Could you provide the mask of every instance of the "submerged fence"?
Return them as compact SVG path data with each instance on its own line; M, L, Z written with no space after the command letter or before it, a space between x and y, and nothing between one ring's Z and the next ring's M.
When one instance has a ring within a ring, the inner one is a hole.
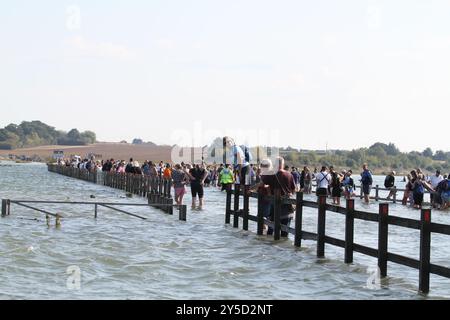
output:
M132 174L118 173L112 172L92 171L71 167L61 166L54 164L48 164L48 171L74 178L110 187L116 189L122 190L128 193L144 197L148 199L148 204L156 208L160 209L169 214L173 214L173 209L178 207L180 220L186 221L187 209L185 205L178 205L174 204L174 200L171 193L172 183L170 179L165 179L158 176L147 176Z
M353 263L353 253L358 252L378 259L378 265L381 277L387 277L387 261L392 262L419 270L419 290L424 293L429 293L430 272L450 279L450 268L433 264L430 261L431 233L450 235L450 226L431 222L431 209L423 209L421 213L421 219L417 220L389 215L389 203L379 203L379 213L366 212L355 210L354 199L347 199L345 208L332 205L326 203L326 196L320 196L317 202L304 200L301 192L297 193L295 199L283 197L278 193L273 196L263 196L257 193L250 192L247 185L242 191L239 185L235 185L234 190L227 190L225 214L225 223L229 225L233 214L233 228L239 228L239 218L242 218L242 230L248 230L249 221L257 222L257 235L263 235L264 223L273 229L274 240L280 240L282 230L295 236L294 245L300 248L302 240L313 240L317 242L317 257L325 257L325 244L336 246L344 249L344 263ZM413 229L420 230L420 253L419 260L388 251L388 231L389 225L393 225ZM378 248L372 248L354 242L354 223L355 219L376 223L378 228ZM344 239L338 239L326 235L326 220L327 212L345 215L345 230ZM302 229L303 207L317 208L317 233L307 232ZM295 228L289 227L281 224L282 204L290 204L295 205ZM263 204L265 200L270 200L273 206L273 222L263 216ZM257 215L251 215L249 209L249 198L258 198ZM239 208L241 195L243 199L243 209Z

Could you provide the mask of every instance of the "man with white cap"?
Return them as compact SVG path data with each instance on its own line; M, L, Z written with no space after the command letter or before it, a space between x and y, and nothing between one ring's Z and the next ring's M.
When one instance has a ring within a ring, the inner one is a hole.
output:
M258 191L263 193L265 195L269 194L274 195L278 192L283 197L289 197L290 195L295 193L295 183L292 174L288 171L284 170L284 159L281 157L277 157L277 167L274 169L270 160L268 159L264 159L261 164L261 182L258 186ZM291 204L282 204L280 221L282 225L289 226L292 219ZM270 220L274 221L273 205L271 203L270 208ZM263 214L267 216L268 207L267 202L263 210ZM281 231L281 237L288 237L288 233L284 231ZM269 236L274 232L270 227L267 233Z

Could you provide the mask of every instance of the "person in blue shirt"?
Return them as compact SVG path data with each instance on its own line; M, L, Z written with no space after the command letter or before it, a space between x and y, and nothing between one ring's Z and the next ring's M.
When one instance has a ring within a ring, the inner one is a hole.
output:
M370 170L368 168L368 164L364 162L363 167L363 171L361 174L361 186L363 190L364 200L365 204L369 204L370 200L370 193L373 181L372 174Z
M238 146L231 137L226 137L226 144L227 148L230 148L230 154L229 158L231 163L233 164L234 170L238 173L239 179L239 183L242 185L250 185L251 183L250 170L249 170L251 158L251 154L249 148L246 146Z

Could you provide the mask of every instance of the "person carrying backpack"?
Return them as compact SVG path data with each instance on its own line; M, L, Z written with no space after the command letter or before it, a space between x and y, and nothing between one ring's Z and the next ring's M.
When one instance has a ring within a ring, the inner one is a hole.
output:
M363 191L365 204L369 204L370 200L370 193L373 181L372 174L370 170L368 168L368 164L364 162L363 167L363 171L361 174L361 184Z
M424 196L425 190L423 183L419 177L416 170L412 170L411 172L412 180L411 180L413 196L414 204L414 208L420 209L422 205Z
M333 200L333 204L340 205L340 199L342 195L342 191L341 178L340 174L333 169L334 170L330 170L331 178L331 184L332 192L331 192Z
M389 199L394 196L396 192L395 183L395 176L396 172L394 171L393 171L388 175L386 177L384 183L385 188L387 188L390 192L387 198L387 200L391 200Z
M252 156L249 147L244 145L239 146L235 144L234 140L230 137L226 137L226 146L231 149L230 156L232 165L233 164L234 168L239 174L239 181L241 185L251 185L250 172L249 167L252 160Z
M441 199L442 203L441 206L441 210L445 210L449 208L450 206L450 178L448 178L440 182L441 188Z

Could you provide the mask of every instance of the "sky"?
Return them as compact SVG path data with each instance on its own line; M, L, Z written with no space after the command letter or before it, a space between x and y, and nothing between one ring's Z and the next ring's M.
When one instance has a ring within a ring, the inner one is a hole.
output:
M376 142L394 142L402 151L421 150L430 147L434 150L449 150L450 82L450 1L350 0L345 1L261 0L231 0L97 1L97 0L0 1L0 126L25 121L40 120L61 130L93 130L100 141L117 141L138 138L160 144L205 145L217 136L230 135L239 143L286 146L305 149L350 149L369 146Z

